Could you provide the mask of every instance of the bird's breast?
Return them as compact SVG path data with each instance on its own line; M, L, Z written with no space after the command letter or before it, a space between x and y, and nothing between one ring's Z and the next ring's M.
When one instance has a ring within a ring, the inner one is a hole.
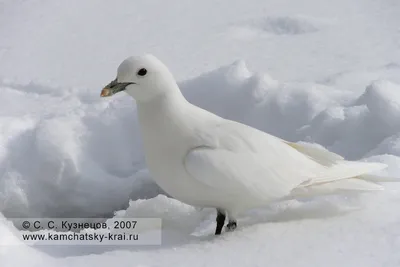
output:
M175 115L171 114L169 110L150 110L146 107L138 112L146 162L148 168L152 177L155 181L162 189L175 198L188 204L203 206L209 206L214 195L219 195L219 192L215 192L207 186L201 183L189 175L184 165L184 159L189 150L200 145L202 145L197 137L198 130L195 129L191 121L181 113Z

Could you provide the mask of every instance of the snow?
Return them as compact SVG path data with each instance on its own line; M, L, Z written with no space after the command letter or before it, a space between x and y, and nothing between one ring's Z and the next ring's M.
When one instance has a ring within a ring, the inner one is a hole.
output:
M113 79L117 65L128 56L150 52L159 57L174 73L185 95L191 102L228 119L233 119L292 141L310 141L315 142L349 159L384 162L390 167L379 174L400 177L400 34L398 30L400 3L395 0L320 1L316 0L295 1L291 0L217 1L95 1L1 0L0 9L0 266L108 266L112 265L153 266L249 266L400 266L400 241L398 204L400 185L387 183L383 192L358 196L336 196L279 203L241 215L238 231L217 237L212 236L216 214L210 209L199 210L163 195L146 169L137 122L135 104L128 96L121 94L109 99L99 98L101 87ZM13 234L17 229L10 224L12 217L127 217L138 216L164 218L163 246L147 247L73 247L30 247L18 243Z

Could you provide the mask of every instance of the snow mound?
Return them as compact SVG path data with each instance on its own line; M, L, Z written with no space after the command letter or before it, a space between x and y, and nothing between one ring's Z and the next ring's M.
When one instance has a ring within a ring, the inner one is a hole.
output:
M256 19L252 19L233 26L230 31L231 35L240 39L244 39L255 38L260 35L292 36L299 35L307 34L316 32L324 28L332 23L332 21L311 17L303 16L269 16Z
M13 233L17 230L7 221L0 221L1 240L15 246L6 246L0 255L9 266L32 264L51 266L86 266L101 261L102 265L112 264L117 254L120 263L127 262L150 264L156 259L161 262L168 260L178 251L193 259L194 266L204 264L196 256L199 250L216 256L221 247L243 251L250 247L262 248L260 261L252 257L252 262L265 261L265 251L269 251L270 260L282 262L287 251L283 248L294 242L298 257L306 256L307 262L321 263L326 257L333 258L338 255L328 248L322 257L311 258L304 247L319 247L321 243L340 244L342 229L350 228L346 251L350 251L359 259L366 258L364 249L354 249L358 240L369 244L377 236L388 238L382 231L382 224L393 233L397 218L386 204L398 200L398 187L389 185L388 190L374 198L331 197L319 199L283 202L242 214L239 219L239 227L234 235L225 235L218 239L213 236L215 225L215 209L197 209L167 196L152 180L145 166L134 102L123 93L107 100L99 97L99 88L71 88L53 87L45 83L21 84L4 80L0 85L4 97L0 98L0 143L2 147L0 158L0 212L9 219L13 217L70 217L163 218L162 247L124 246L63 247L59 246L31 248L19 243ZM337 152L347 158L382 162L389 165L384 175L398 176L400 163L399 84L384 80L372 81L362 94L340 90L332 86L313 83L281 82L264 73L252 73L243 61L238 61L179 84L188 100L225 118L236 120L292 141L312 141ZM367 205L368 209L355 215L337 216ZM231 256L234 263L242 262L245 257L239 253ZM359 220L369 221L364 231L358 232ZM179 256L176 266L186 266L188 261ZM384 221L375 219L378 211L384 214ZM26 255L16 261L15 255L21 251ZM385 251L392 251L383 240L381 244ZM383 251L374 252L378 258L386 256ZM310 229L315 229L315 235L308 235ZM12 105L14 100L24 105Z
M215 209L199 209L192 207L172 198L169 198L163 195L159 195L153 199L130 201L129 209L116 212L115 218L158 218L162 219L162 234L163 246L168 247L186 243L194 240L198 240L197 236L208 235L212 234L214 230L215 214ZM146 230L152 229L151 226L147 226Z
M100 101L97 93L79 88L67 89L50 87L33 83L25 84L12 84L8 82L0 85L3 95L1 100L0 123L0 143L3 149L0 155L0 168L2 175L0 179L0 209L6 217L30 217L75 216L82 217L103 216L127 205L135 175L142 163L139 139L134 137L137 131L131 131L135 126L134 105L130 99L120 99L113 103ZM118 108L114 106L119 101ZM12 104L17 102L21 105Z
M99 88L65 88L36 83L19 84L4 80L0 85L3 95L0 101L0 143L2 147L0 158L0 211L7 217L111 217L114 211L127 208L129 199L135 200L152 198L164 192L152 180L145 166L134 102L124 94L105 100L99 98ZM324 85L309 83L285 83L275 80L267 74L251 73L243 60L179 83L189 101L223 117L241 122L292 141L304 140L318 143L350 159L359 159L389 153L395 153L400 130L399 85L386 81L377 81L368 86L363 95L343 91ZM24 105L12 105L16 101Z
M262 19L251 21L250 25L262 31L269 33L280 35L293 35L309 33L314 32L319 30L319 26L316 19L312 19L305 17L287 17L283 16L281 17L267 17Z
M358 159L368 156L390 153L395 147L393 141L400 131L400 108L400 85L391 82L382 80L372 82L361 96L350 101L345 105L339 105L327 108L321 112L312 120L298 131L302 135L301 139L311 140L321 144L333 151L346 156L349 159ZM387 142L388 137L391 141L392 148L387 147L384 149L377 147L382 147L381 142Z
M32 263L35 262L41 262L45 261L50 263L50 257L41 252L39 252L34 249L27 246L20 241L17 237L16 233L18 230L13 226L11 222L7 221L0 212L0 257L2 266L33 266ZM15 255L23 255L23 257L15 257Z

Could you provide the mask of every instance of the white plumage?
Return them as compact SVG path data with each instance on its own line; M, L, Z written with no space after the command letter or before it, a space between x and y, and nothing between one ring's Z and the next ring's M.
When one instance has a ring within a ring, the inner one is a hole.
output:
M143 140L147 165L155 181L169 194L179 200L195 206L216 208L218 211L216 235L220 233L226 213L229 217L228 229L236 228L236 215L247 209L263 206L273 201L301 196L310 196L352 190L379 190L383 188L374 182L378 178L367 173L385 168L386 164L346 161L340 156L316 145L305 143L291 143L243 124L224 119L189 103L182 95L172 75L164 64L153 56L147 55L139 57L131 57L122 62L118 69L117 79L103 89L102 96L108 96L123 90L136 99L140 126Z

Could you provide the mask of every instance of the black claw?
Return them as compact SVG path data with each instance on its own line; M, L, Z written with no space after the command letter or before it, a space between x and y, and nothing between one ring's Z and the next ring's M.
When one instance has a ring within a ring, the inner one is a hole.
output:
M215 232L215 235L220 235L222 231L222 227L223 228L226 216L223 212L217 209L217 215L216 220L217 224Z
M234 231L237 227L237 222L233 220L230 220L227 225L226 227L227 231Z

